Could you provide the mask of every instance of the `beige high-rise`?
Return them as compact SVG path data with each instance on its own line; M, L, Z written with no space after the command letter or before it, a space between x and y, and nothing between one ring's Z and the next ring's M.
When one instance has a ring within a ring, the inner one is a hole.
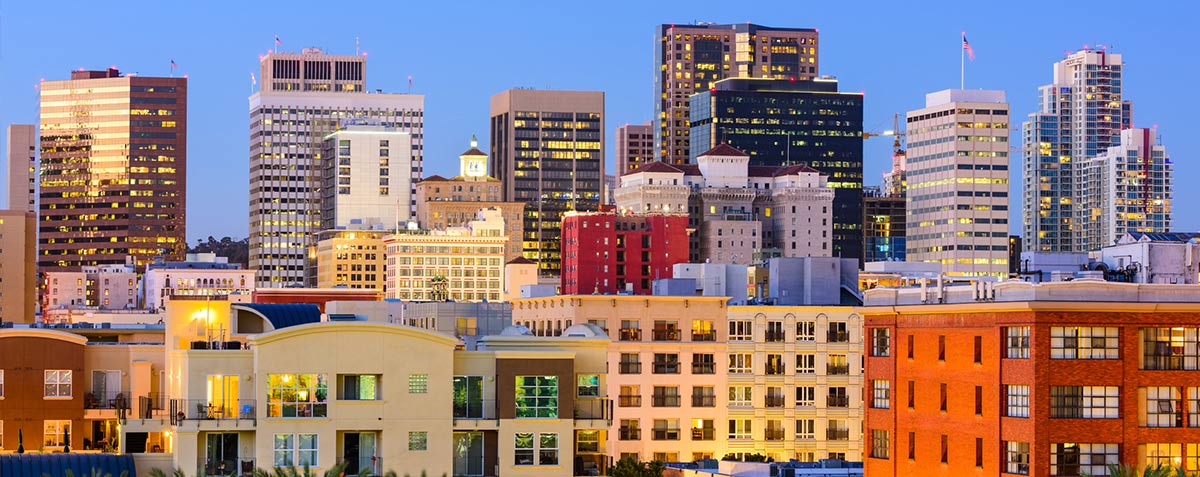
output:
M648 121L643 124L625 124L616 128L616 148L617 178L624 174L630 173L642 165L654 161L654 147L653 143L654 129L652 122Z
M945 90L926 95L926 107L907 113L907 224L906 251L907 261L941 262L943 274L971 276L1006 276L1008 272L1009 152L1009 107L1003 91L969 90Z
M8 126L6 155L8 162L8 196L7 209L36 211L37 173L37 125L11 124Z
M36 247L36 212L21 210L0 210L0 322L33 323L37 306Z

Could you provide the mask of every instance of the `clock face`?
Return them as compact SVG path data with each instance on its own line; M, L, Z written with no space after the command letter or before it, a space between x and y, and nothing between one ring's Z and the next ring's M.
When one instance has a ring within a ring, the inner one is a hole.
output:
M467 167L467 171L468 175L475 176L480 176L484 174L485 167L483 163L479 161L469 161Z

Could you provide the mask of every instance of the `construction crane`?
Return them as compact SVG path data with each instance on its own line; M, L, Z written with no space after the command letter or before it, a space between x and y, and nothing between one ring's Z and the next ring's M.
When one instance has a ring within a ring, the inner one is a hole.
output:
M882 189L885 194L896 196L903 195L905 187L906 153L902 140L906 135L906 131L899 131L899 114L895 113L893 119L893 129L880 132L870 132L864 131L862 135L864 140L874 137L885 136L892 136L894 139L893 143L892 170L884 173L884 179Z

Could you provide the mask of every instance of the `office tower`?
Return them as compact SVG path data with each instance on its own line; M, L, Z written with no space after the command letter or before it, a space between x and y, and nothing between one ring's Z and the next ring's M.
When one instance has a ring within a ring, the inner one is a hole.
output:
M459 155L460 165L460 174L450 179L437 175L426 177L416 184L416 221L420 228L430 230L444 230L449 227L460 227L475 219L481 209L496 208L501 210L505 223L505 234L508 240L505 250L506 263L522 256L522 238L524 227L524 211L527 204L517 201L502 201L501 181L488 174L488 156L478 149L477 140L472 136L469 149Z
M365 56L323 54L320 49L306 48L300 53L272 53L262 57L260 63L262 89L249 97L250 127L250 197L249 216L250 268L257 270L257 287L282 287L305 282L306 252L322 225L322 188L326 162L323 153L326 136L351 123L365 123L408 134L412 143L403 148L411 150L411 170L389 169L389 181L414 182L422 176L424 95L372 93L365 91ZM414 190L403 192L390 185L389 194L414 194ZM401 145L389 145L391 150L402 150Z
M395 128L374 125L353 124L345 125L325 137L323 157L322 212L321 229L328 230L347 227L353 224L385 230L396 230L414 219L412 134Z
M1093 212L1077 205L1086 197L1100 192L1085 188L1083 173L1076 165L1107 152L1108 148L1119 144L1120 130L1132 127L1132 106L1122 95L1123 62L1121 54L1111 54L1104 50L1089 50L1085 49L1071 54L1053 65L1053 83L1040 87L1038 93L1039 108L1022 125L1023 196L1022 213L1024 246L1026 251L1072 252L1089 252L1086 236L1095 229Z
M863 187L864 194L863 217L864 262L895 261L906 261L906 199L904 195L892 195L882 191L880 186Z
M712 88L717 81L727 78L769 78L806 80L818 77L818 33L816 29L774 28L751 24L722 25L704 23L689 25L660 25L656 27L655 44L654 101L656 126L654 132L655 159L672 164L685 164L696 157L688 152L697 150L689 145L690 124L689 99L693 94Z
M35 319L35 313L38 304L37 295L36 254L36 212L31 210L0 210L0 322L32 323Z
M309 281L309 286L320 288L343 287L355 289L374 289L382 292L385 288L385 268L386 250L384 240L390 232L360 228L352 226L346 229L326 230L317 233L315 240L315 266L310 266L315 277Z
M38 142L36 125L10 124L8 128L6 154L8 165L7 185L8 189L8 210L24 210L36 212L37 190L37 176L38 172L37 155Z
M631 292L635 294L650 294L653 279L672 278L672 265L688 262L688 217L684 214L627 215L618 213L610 207L598 212L570 212L563 218L562 233L562 276L560 294L615 294L621 292Z
M1077 244L1085 250L1097 250L1114 244L1128 232L1171 232L1172 164L1169 156L1152 129L1134 128L1120 131L1119 141L1098 155L1084 160L1078 165L1080 184L1087 193L1080 196L1075 206L1090 213L1086 228L1076 235L1081 239Z
M1182 467L1190 473L1200 470L1200 417L1188 411L1200 395L1195 379L1200 316L1195 285L1109 283L1078 281L1034 284L1009 280L1002 285L876 289L865 292L864 323L867 346L866 371L865 474L874 477L947 475L1011 475L1052 476L1108 474L1108 465L1120 463L1138 468L1163 464Z
M490 109L491 125L491 170L502 183L502 200L526 202L523 244L525 258L538 263L539 275L559 277L561 218L567 211L596 211L602 199L605 166L604 157L604 92L511 89L492 96Z
M183 259L186 247L185 225L187 153L187 79L124 75L114 68L98 71L72 71L69 80L42 81L40 91L40 165L38 265L43 271L78 270L84 266L134 263L139 271L157 255L173 260Z
M646 123L638 125L625 124L616 128L616 149L617 177L637 169L640 165L654 161L653 127L652 122L648 121Z
M428 301L500 301L503 290L504 253L507 242L505 223L501 209L481 209L476 219L460 227L449 227L443 230L402 230L384 239L386 248L386 292L389 299Z
M748 154L750 166L806 165L827 175L829 187L834 189L832 256L862 260L862 203L863 158L862 129L863 95L859 93L838 93L838 81L830 79L802 80L754 79L737 78L718 81L713 88L691 96L691 152L693 160L700 154L720 144L726 144Z
M907 183L907 230L914 231L906 237L907 261L941 262L943 272L952 275L981 275L1006 276L1008 272L1009 108L1002 91L969 90L945 90L926 95L926 107L907 113L907 146L908 160Z

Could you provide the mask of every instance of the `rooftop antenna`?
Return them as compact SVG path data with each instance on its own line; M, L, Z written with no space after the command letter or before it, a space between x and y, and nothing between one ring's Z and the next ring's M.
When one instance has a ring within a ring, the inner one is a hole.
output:
M360 47L359 38L360 37L356 36L355 41L355 55L358 56L360 55Z

